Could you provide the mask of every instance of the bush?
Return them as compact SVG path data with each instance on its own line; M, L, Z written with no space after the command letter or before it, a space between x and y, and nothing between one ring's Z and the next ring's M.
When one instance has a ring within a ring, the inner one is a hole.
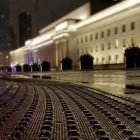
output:
M12 70L11 66L5 66L5 71L9 72L13 71Z
M126 66L126 68L133 68L140 67L140 60L139 62L140 58L140 48L138 47L133 46L135 47L130 47L125 50L125 55L124 53L125 57L126 62L125 60Z
M67 57L65 58L63 58L61 62L62 64L62 70L72 70L72 59L71 59Z
M18 64L14 67L16 67L16 72L21 72L22 70L22 69L21 65Z
M40 69L37 63L32 63L34 64L30 67L32 67L32 71L40 71Z
M89 69L93 69L93 60L94 58L89 54L84 54L80 56L81 68L81 70L85 70L84 69L86 70Z
M23 70L24 72L28 72L31 71L31 66L27 64L24 64L23 66Z
M42 69L42 71L50 71L50 62L46 61L44 61L41 63Z

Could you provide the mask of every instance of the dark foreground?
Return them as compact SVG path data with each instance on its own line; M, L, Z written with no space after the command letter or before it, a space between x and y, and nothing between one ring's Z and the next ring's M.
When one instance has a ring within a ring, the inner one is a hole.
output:
M132 99L113 95L106 93L99 92L93 89L84 86L74 85L69 83L59 82L47 80L27 79L13 79L9 80L9 84L5 91L0 94L0 140L140 140L140 102L136 101Z

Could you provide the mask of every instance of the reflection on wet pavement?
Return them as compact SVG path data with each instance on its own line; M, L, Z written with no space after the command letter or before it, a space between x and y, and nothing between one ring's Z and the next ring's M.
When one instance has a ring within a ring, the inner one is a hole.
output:
M105 70L103 71L74 71L58 72L54 72L40 73L40 75L45 76L43 75L51 76L53 80L58 80L75 83L84 85L98 89L114 94L122 96L130 97L137 100L140 100L140 90L132 89L128 89L127 90L126 85L135 85L140 86L140 71L138 70L132 70L128 71L122 70Z

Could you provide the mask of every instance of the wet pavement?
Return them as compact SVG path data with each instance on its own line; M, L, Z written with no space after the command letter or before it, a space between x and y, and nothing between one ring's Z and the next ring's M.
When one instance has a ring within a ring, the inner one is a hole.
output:
M76 84L80 84L91 87L107 92L118 95L132 98L140 101L140 90L136 89L130 89L126 88L126 85L135 85L139 87L140 87L140 70L131 70L127 71L123 70L105 70L103 71L70 71L58 72L54 72L36 73L30 74L27 76L36 75L45 76L49 76L54 80L59 80L67 82L71 82Z
M140 90L139 71L67 71L63 72L27 73L13 73L13 75L5 75L5 80L10 83L7 86L6 94L1 93L0 96L0 128L0 139L16 139L27 140L31 139L38 140L50 139L61 140L128 140L136 140L140 139L140 126L139 128L140 120ZM1 88L5 81L2 81L0 86ZM107 93L109 93L115 94L113 95ZM126 86L130 88L129 90ZM98 89L98 91L93 89Z
M128 70L130 71L122 70L105 70L101 71L101 70L99 71L65 71L43 72L35 73L37 72L22 74L24 73L17 73L19 74L13 73L13 75L12 76L22 77L26 78L31 77L34 75L35 75L39 78L46 77L44 76L50 77L54 80L58 80L66 82L71 82L73 83L91 87L94 88L107 92L117 95L128 97L130 97L132 98L140 101L140 88L139 90L135 89L129 89L125 87L128 85L135 85L139 87L140 87L140 70Z

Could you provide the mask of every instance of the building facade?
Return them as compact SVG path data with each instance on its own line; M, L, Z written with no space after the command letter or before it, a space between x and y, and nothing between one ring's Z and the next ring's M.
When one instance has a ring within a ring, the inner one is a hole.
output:
M64 19L56 24L54 23L48 26L41 30L41 34L32 40L26 41L26 45L17 50L11 52L11 65L22 64L26 63L30 64L35 63L40 63L44 60L51 62L51 67L55 69L60 69L61 63L62 58L68 57L73 60L73 67L78 68L79 64L79 59L82 54L88 53L94 57L94 62L95 68L101 68L99 69L110 68L125 68L125 60L124 53L125 49L131 46L131 44L135 42L136 46L140 46L140 14L139 16L140 8L140 0L136 0L134 1L123 1L117 4L89 17L88 15L86 19L80 21L76 19L72 19L68 18ZM90 9L88 9L85 4L84 10L82 9L79 10L79 13L89 13Z

